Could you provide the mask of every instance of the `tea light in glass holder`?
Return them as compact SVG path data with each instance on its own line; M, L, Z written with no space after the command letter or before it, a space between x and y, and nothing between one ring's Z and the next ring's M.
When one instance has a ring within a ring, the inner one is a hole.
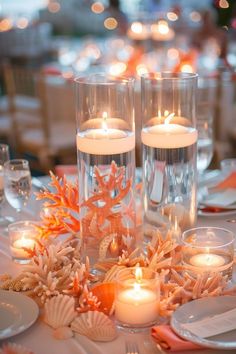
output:
M27 250L31 251L34 249L38 235L38 232L33 221L19 221L21 222L16 222L9 225L8 228L10 243L10 249L13 260L18 263L25 264L29 262L31 257L30 252L27 252Z
M117 276L115 302L115 316L119 327L129 328L133 330L137 330L141 328L145 328L153 325L157 321L160 296L159 281L158 274L147 268L136 267L134 268L124 269L119 272Z
M183 250L183 262L189 270L195 273L210 272L220 272L231 277L232 272L234 249L234 234L230 231L226 229L214 227L200 227L185 231L182 236Z

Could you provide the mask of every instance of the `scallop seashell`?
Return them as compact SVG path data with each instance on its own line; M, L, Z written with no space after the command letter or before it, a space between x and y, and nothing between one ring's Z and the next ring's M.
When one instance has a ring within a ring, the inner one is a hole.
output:
M64 295L60 294L48 300L45 305L44 310L45 308L45 313L44 320L47 324L55 329L62 327L68 326L73 320L76 316L77 314L75 310L75 302L74 298L67 295Z
M99 261L102 261L106 259L106 257L109 246L116 235L117 234L111 234L106 236L105 236L100 243L99 248Z
M86 336L92 340L97 341L101 341L105 342L108 341L112 341L117 336L116 329L114 324L107 315L102 312L94 311L89 311L80 315L72 322L71 326L72 330L82 335Z
M102 284L95 285L91 290L92 294L95 295L100 303L100 308L102 311L103 312L108 315L111 315L111 309L112 311L115 295L115 284L113 283L100 283Z
M73 335L73 330L72 332L71 328L67 327L60 327L56 329L55 329L53 333L54 338L61 340L64 339L68 339L72 337Z
M115 265L107 272L103 281L105 283L110 283L110 282L114 283L116 279L118 272L123 271L122 274L122 279L125 280L130 278L131 270L127 267L119 265ZM126 270L128 271L125 271ZM124 276L124 279L123 278Z
M0 348L0 354L32 354L34 353L30 350L22 346L15 343L5 343L7 344L3 344L2 348Z

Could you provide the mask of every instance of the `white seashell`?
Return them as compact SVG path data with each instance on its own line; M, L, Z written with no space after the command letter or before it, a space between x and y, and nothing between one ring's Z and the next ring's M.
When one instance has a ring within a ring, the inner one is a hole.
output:
M0 354L33 354L33 352L26 348L20 345L13 343L5 343L7 344L3 344L2 348L0 348Z
M111 234L106 236L105 236L100 243L99 248L99 261L102 261L106 259L107 252L110 244L116 235L117 234Z
M123 280L131 278L130 277L130 273L131 273L130 269L124 266L118 265L114 265L106 274L103 281L104 283L109 282L115 282L116 280L117 274L122 270L123 270L122 275L123 275L124 279L122 278ZM127 274L124 270L127 269Z
M68 339L72 337L73 335L73 330L72 332L71 328L67 327L60 327L56 329L55 329L53 333L54 338L61 340L64 339Z
M45 315L44 320L47 324L55 329L62 327L68 326L73 320L76 316L77 314L75 310L75 302L74 298L67 295L64 295L60 294L48 300L47 301L44 307L45 311Z
M82 335L86 336L92 340L97 341L112 341L117 335L115 326L108 316L101 312L95 311L89 311L80 315L72 322L71 326L72 330Z

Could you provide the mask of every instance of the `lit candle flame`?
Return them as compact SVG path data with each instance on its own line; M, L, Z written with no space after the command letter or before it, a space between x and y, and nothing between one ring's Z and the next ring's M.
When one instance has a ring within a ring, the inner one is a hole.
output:
M138 266L135 270L135 276L136 282L134 284L134 290L137 294L136 295L138 296L141 289L141 283L140 285L142 278L142 269L139 267Z
M175 113L173 113L169 114L166 118L165 117L164 124L169 124L175 115Z

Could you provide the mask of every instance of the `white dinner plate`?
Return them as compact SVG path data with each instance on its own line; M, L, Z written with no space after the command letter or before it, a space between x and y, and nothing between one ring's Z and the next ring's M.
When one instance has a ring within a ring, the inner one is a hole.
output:
M236 308L236 296L221 296L219 297L213 297L203 298L196 300L192 301L181 306L175 311L171 319L171 326L174 331L180 336L185 339L197 344L201 345L205 347L228 350L232 349L236 349L236 329L225 333L220 334L205 338L195 335L185 328L184 325L188 323L192 323L196 321L203 320Z
M39 309L37 304L30 298L20 293L9 291L0 290L0 340L5 339L20 333L24 331L28 328L35 322L37 318L39 313Z
M198 216L207 217L217 218L231 216L236 214L236 210L230 210L219 212L204 212L204 211L199 209L198 212Z

